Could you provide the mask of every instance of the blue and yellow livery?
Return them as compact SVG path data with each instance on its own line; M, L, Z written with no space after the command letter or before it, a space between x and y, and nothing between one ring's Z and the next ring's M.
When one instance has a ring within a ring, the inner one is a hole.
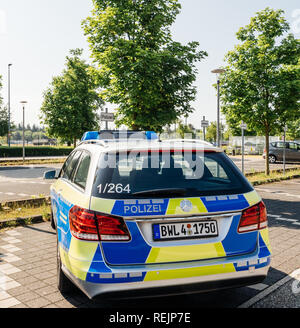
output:
M71 154L64 165L57 180L51 187L51 197L53 217L53 226L57 229L59 268L59 290L66 291L70 286L69 280L78 287L90 298L105 293L146 289L156 294L166 287L176 293L183 286L201 290L248 285L262 281L266 276L270 265L271 253L268 233L266 208L258 194L225 154L221 150L200 142L187 143L182 141L164 142L154 141L126 142L119 141L107 143L84 141Z

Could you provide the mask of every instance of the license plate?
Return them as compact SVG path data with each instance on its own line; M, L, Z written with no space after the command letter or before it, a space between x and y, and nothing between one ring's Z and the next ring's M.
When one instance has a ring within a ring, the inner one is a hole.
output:
M203 221L187 222L173 223L153 224L153 240L156 241L165 240L186 239L205 238L214 237L218 237L218 228L217 221L211 220L207 220Z

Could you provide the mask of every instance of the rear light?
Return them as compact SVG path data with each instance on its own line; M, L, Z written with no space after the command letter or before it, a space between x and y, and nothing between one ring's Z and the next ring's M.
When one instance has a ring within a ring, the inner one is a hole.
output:
M95 222L95 214L92 212L81 208L76 206L75 206L70 210L69 214L70 228L72 235L78 239L85 240L99 240L98 235L97 228Z
M238 232L241 233L253 231L266 228L267 226L267 213L265 204L261 201L260 203L256 205L251 207L243 212L240 221L238 229Z
M98 223L98 227L101 241L129 241L130 239L130 235L126 225L123 219L121 218L112 217L108 216L101 216L103 215L96 214L96 219Z
M70 210L69 217L71 234L78 239L82 240L95 241L99 241L99 235L101 241L129 241L131 237L124 221L122 218L113 217L104 215L78 207L79 206L75 206Z

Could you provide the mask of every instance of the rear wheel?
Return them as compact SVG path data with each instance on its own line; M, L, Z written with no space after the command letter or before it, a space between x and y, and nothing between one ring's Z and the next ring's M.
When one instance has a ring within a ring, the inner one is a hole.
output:
M53 212L51 209L51 226L53 230L56 230L56 227L53 214Z
M269 163L273 164L274 163L276 162L276 157L273 155L269 155Z
M60 256L59 246L58 239L57 240L57 286L59 291L64 294L68 294L72 293L75 289L75 287L72 283L66 276L62 270L62 264Z

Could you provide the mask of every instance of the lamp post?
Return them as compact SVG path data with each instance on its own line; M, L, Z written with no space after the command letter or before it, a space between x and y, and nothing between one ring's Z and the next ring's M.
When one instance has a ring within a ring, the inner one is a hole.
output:
M23 164L25 161L25 106L27 103L27 101L21 101L20 103L22 104L23 110Z
M10 139L11 140L10 136L11 128L10 119L11 121L10 115L11 117L10 100L10 69L12 65L13 64L8 64L8 130L7 141L9 148L11 143Z
M285 177L286 171L286 138L287 126L285 123L284 130L284 136L283 141L284 145L283 152L283 174Z
M212 74L213 73L217 75L217 91L218 95L217 108L217 146L220 147L221 145L220 139L221 135L220 130L220 74L224 73L226 71L223 69L214 69L216 70L212 70Z

